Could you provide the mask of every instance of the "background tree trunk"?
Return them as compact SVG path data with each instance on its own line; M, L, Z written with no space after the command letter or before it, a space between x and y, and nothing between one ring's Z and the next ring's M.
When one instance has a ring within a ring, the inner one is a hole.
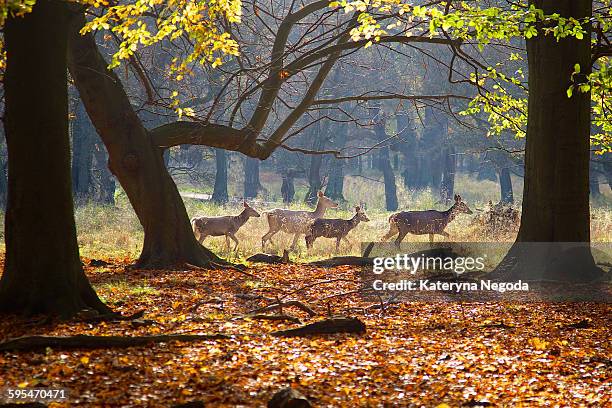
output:
M443 155L443 166L442 177L440 187L440 198L443 203L450 203L454 195L454 188L457 163L456 156L456 150L453 145L449 145L444 150Z
M9 159L8 199L5 224L6 240L6 256L4 273L0 281L0 310L6 312L71 316L86 308L106 313L110 310L100 301L83 272L77 243L70 176L70 146L68 124L67 68L66 59L68 24L68 3L52 0L37 0L32 12L23 17L9 18L4 28L4 37L8 57L4 83L6 105L4 119Z
M318 191L320 191L322 187L321 172L321 168L323 161L323 155L311 155L308 173L308 180L309 188L303 202L313 205L317 202L318 196L317 198ZM313 140L312 146L312 150L315 151L324 149L326 144L328 126L321 126L321 122L317 122L317 124L313 126L312 136Z
M521 224L516 242L500 266L493 274L503 278L548 279L578 281L588 281L598 278L602 272L596 267L588 245L569 251L564 250L562 245L537 246L520 244L527 242L590 242L589 200L590 94L576 91L570 99L566 93L575 64L580 64L582 74L589 75L591 59L590 33L585 34L583 41L568 37L558 41L551 35L545 35L541 30L539 35L527 40L529 78L528 120L525 159L525 182L522 206ZM532 0L528 2L543 10L545 14L559 13L562 17L573 17L580 20L591 17L592 5L590 0Z
M325 195L335 201L345 202L346 200L343 195L344 179L344 173L345 159L341 159L331 158L329 165L329 175L327 185L325 191ZM334 126L336 131L334 135L333 144L335 149L341 150L345 147L348 135L348 127L342 123Z
M245 155L244 164L244 198L249 199L256 198L258 194L261 189L260 176L260 160L255 158L247 157Z
M115 178L108 167L108 155L105 146L99 141L94 147L94 151L95 165L97 177L96 201L103 204L111 205L115 205L115 193L116 185Z
M228 167L227 152L223 149L216 148L215 150L216 170L214 186L212 197L212 201L218 204L222 204L228 202Z
M387 211L394 211L398 209L397 190L395 176L390 161L390 150L388 146L380 147L378 154L378 167L383 174L385 189L385 201ZM385 127L385 121L380 105L377 108L373 110L375 123L374 128L378 141L385 140L387 137Z
M72 124L72 184L74 197L77 204L86 202L92 198L93 183L92 168L96 137L95 130L92 125L81 101L77 94L74 104L74 113L75 117Z
M499 172L500 196L500 202L504 204L514 204L513 189L510 172L508 167L503 167Z

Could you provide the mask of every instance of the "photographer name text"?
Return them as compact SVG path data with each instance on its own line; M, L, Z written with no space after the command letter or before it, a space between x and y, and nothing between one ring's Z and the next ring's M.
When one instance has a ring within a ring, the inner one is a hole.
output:
M487 280L480 280L480 282L450 282L432 281L425 279L415 281L407 280L402 280L395 282L388 282L381 280L374 280L372 286L374 290L381 291L441 291L452 292L489 291L493 291L502 293L512 291L529 291L529 284L520 280L512 282L502 282Z

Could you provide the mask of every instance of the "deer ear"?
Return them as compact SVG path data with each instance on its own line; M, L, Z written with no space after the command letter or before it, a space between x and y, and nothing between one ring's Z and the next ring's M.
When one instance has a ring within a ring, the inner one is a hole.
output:
M248 206L248 205L246 201L247 200L243 200L243 205L246 209Z
M355 210L358 214L359 213L361 209L359 208L361 207L357 206L356 205Z
M458 201L458 196L456 193L454 196L454 200L457 201Z
M323 197L323 192L322 191L318 191L317 195L319 196L317 197Z

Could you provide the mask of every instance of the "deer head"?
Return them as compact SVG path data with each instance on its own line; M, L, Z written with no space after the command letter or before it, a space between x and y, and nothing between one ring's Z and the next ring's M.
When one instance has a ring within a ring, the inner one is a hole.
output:
M356 208L355 206L356 216L357 220L365 222L369 222L370 220L362 209L358 206Z
M318 201L317 205L319 206L319 205L324 208L334 208L338 207L338 204L329 198L325 196L324 195L322 191L318 191Z
M473 214L473 212L462 200L461 196L457 194L454 197L455 201L454 210L458 213Z
M248 205L246 201L243 201L244 212L246 213L247 217L260 217L260 214L254 209Z

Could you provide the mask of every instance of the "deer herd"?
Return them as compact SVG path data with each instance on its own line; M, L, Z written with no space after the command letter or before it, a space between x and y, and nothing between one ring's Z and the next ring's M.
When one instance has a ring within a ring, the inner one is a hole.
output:
M269 230L261 237L262 252L265 252L267 243L272 243L272 237L280 231L294 235L290 250L295 249L300 236L305 236L306 246L311 249L315 240L319 237L332 238L336 240L336 250L338 252L341 240L348 243L347 235L361 222L371 221L360 206L355 208L355 214L351 219L323 218L327 209L338 207L338 204L319 191L316 207L313 211L303 210L277 209L270 210L262 213L267 220ZM445 230L449 223L459 214L473 214L460 195L455 195L453 205L446 211L429 210L425 211L404 211L393 214L389 218L389 231L382 238L383 242L397 235L394 244L398 247L408 233L419 235L428 234L431 243L434 239L434 235L441 235L449 239L449 235ZM234 216L195 217L190 220L196 238L201 244L207 236L225 236L226 246L230 247L229 239L235 243L233 251L238 247L239 242L235 235L238 230L252 217L260 217L259 213L244 201L242 213Z

